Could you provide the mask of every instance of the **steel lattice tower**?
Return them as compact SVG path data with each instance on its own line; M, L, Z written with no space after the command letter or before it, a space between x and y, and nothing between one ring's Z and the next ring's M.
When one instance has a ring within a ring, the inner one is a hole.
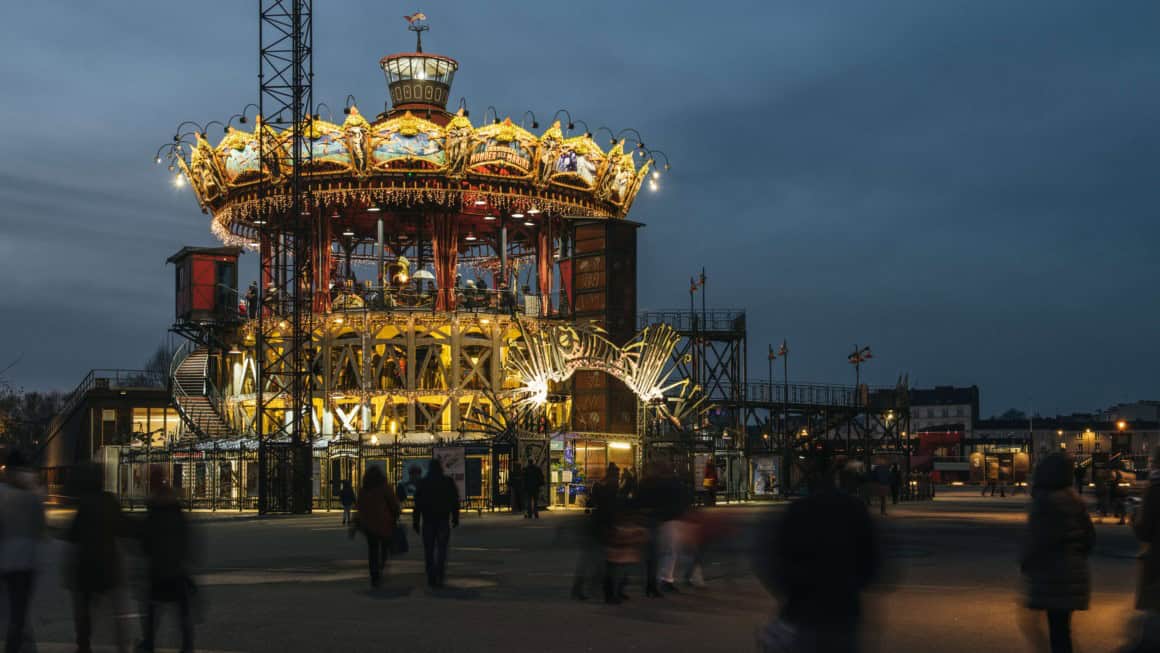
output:
M278 185L290 190L291 204L264 217L259 230L260 262L258 348L256 431L259 441L259 512L305 513L311 510L311 437L314 430L311 409L311 326L314 285L313 239L311 213L315 209L301 175L313 156L306 138L311 117L312 97L312 0L259 0L259 113L261 117L259 147L262 165L271 168L270 181L264 184L263 195ZM293 135L285 148L264 134L270 129Z

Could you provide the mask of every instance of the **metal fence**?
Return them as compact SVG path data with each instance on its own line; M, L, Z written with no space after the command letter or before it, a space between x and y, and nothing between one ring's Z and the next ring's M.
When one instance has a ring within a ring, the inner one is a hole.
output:
M708 311L669 310L647 311L640 313L637 327L642 329L648 326L660 324L669 324L678 331L689 332L694 330L707 331L731 331L743 329L745 325L745 311L737 309L724 309Z

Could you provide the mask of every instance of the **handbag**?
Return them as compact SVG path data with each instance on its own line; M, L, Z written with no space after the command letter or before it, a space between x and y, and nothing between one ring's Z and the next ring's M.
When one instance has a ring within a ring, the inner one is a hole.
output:
M394 555L406 554L409 550L409 545L406 530L397 522L392 532L390 546L390 553Z

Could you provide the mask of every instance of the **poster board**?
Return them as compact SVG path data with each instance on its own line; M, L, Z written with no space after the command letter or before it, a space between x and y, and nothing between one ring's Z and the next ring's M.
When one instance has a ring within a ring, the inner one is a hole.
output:
M461 501L466 497L466 453L464 447L435 447L433 451L433 457L441 462L444 474L454 481Z

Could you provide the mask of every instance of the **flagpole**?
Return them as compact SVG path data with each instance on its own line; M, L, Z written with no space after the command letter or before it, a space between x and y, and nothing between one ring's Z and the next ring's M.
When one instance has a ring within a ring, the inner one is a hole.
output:
M788 357L789 351L784 338L781 350L783 362L783 418L782 425L783 435L782 440L784 444L783 449L783 457L784 481L783 485L786 489L785 494L788 494L791 480L791 462L789 456L789 452L790 432L788 426Z
M704 266L701 271L700 284L702 295L702 314L701 323L703 329L708 330L707 324L706 299L707 295L706 284L707 280ZM708 369L707 358L705 354L706 350L706 342L701 342L701 357L700 364L705 368L703 376L707 381L708 375Z
M690 345L690 349L693 358L692 365L692 373L694 386L699 385L699 357L697 351L697 316L695 312L695 297L696 285L695 281L691 276L689 293L690 299L690 311L691 331L692 335Z

